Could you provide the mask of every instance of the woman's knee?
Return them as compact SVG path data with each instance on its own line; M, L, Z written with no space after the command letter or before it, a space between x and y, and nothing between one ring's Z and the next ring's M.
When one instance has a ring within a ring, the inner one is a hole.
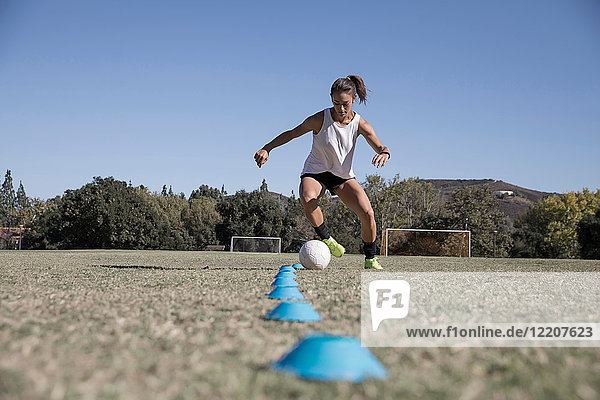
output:
M374 221L375 217L374 210L371 208L373 207L367 207L361 210L361 215L363 219L371 221Z
M307 191L300 194L300 200L302 204L304 207L309 206L313 206L317 204L318 202L318 193L314 193L309 191Z
M322 185L317 182L317 181L310 178L304 178L301 182L300 186L299 195L300 201L305 208L308 204L313 207L318 204L318 200L323 191Z

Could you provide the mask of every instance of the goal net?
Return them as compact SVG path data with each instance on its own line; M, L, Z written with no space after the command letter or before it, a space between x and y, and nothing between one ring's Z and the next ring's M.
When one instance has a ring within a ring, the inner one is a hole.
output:
M381 249L383 255L430 256L440 256L471 257L471 231L449 230L405 229L393 229L387 228L383 236Z
M230 251L233 252L262 253L281 253L281 238L277 237L254 237L236 236L232 236L231 241Z

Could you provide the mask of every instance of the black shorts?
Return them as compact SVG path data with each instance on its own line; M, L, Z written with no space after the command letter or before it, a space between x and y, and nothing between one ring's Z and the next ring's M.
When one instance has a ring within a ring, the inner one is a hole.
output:
M336 189L341 185L347 181L351 179L356 179L354 178L342 178L337 176L330 172L325 172L316 174L310 173L306 173L301 175L301 179L305 177L310 177L316 180L320 183L325 186L330 193L334 194Z

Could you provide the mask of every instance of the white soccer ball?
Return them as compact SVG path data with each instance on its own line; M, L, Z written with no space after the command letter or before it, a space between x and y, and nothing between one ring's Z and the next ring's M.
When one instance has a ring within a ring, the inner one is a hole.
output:
M322 270L330 263L331 255L329 248L324 242L317 240L311 240L304 243L299 252L299 257L300 263L307 269Z

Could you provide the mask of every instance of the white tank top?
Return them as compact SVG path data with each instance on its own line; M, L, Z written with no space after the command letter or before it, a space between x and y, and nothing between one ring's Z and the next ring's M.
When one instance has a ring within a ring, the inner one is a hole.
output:
M342 126L333 120L330 109L325 109L323 113L324 115L323 124L319 132L313 135L312 149L305 162L302 173L315 173L330 172L341 178L348 179L355 177L352 167L353 155L358 134L358 128L360 119L360 115L356 112L351 122L347 126Z

